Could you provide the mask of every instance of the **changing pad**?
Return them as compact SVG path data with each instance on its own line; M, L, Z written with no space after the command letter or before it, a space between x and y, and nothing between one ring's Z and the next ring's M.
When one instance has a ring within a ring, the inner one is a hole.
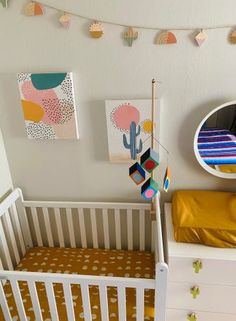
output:
M17 266L16 270L22 271L59 273L93 275L145 278L149 279L154 278L155 264L154 256L152 253L143 251L134 251L114 250L66 248L50 248L38 247L30 250ZM28 321L36 321L34 314L27 284L26 282L19 282L19 285L27 316ZM54 288L57 307L60 321L68 321L62 286L59 284L55 284ZM76 321L84 321L80 286L71 284L75 314ZM41 283L37 283L37 291L44 321L51 321L51 318L44 285ZM92 319L95 321L101 321L99 303L99 291L97 286L90 286L90 292ZM108 291L109 316L111 321L118 321L118 311L117 292L116 288L110 287ZM126 293L127 297L127 316L128 320L136 320L136 299L134 289L127 289ZM154 290L145 290L145 320L153 320L154 312ZM4 287L12 319L15 321L20 321L9 282ZM0 320L4 319L1 313L0 307Z
M176 242L199 243L216 247L236 247L236 194L228 192L198 191L184 190L186 191L176 191L173 196L172 205L172 216L174 228L174 234Z

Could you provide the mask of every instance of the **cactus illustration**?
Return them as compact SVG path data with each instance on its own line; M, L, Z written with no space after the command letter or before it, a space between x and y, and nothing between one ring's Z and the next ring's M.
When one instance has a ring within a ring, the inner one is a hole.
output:
M138 37L138 33L137 31L133 31L135 30L131 27L129 27L127 31L124 34L124 38L127 42L129 47L130 46L131 47L133 43L133 41L137 39Z
M7 8L8 0L0 0L0 2L4 8Z
M123 143L125 148L130 150L131 159L134 160L138 159L137 158L137 154L140 153L141 153L143 146L141 138L139 141L139 146L137 149L137 136L139 136L141 131L141 129L140 125L136 126L136 124L133 120L130 125L130 143L128 143L127 137L124 133L123 136Z

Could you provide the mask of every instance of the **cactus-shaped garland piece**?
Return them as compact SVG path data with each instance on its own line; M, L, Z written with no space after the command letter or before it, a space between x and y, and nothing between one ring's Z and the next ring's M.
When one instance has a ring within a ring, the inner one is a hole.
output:
M132 121L130 125L130 143L128 143L127 137L124 133L123 136L123 143L125 148L130 150L131 159L134 160L138 159L137 158L137 154L141 153L143 146L142 140L140 138L139 142L139 146L137 149L137 136L139 136L141 131L141 128L139 124L138 127L134 121Z
M124 38L127 42L129 47L130 46L131 47L133 43L134 40L137 40L138 36L138 32L136 31L131 27L129 27L127 31L124 34Z
M4 8L7 8L8 4L8 0L0 0L0 2Z

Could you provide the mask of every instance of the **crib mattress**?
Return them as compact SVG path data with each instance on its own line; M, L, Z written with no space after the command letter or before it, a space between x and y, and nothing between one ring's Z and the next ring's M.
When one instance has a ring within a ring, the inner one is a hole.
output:
M149 252L116 250L51 248L38 247L30 250L17 266L16 270L20 271L41 272L108 276L143 278L154 278L155 269L154 256ZM55 284L54 289L57 306L60 321L68 321L62 286L59 284ZM35 321L35 318L29 294L28 286L26 282L19 282L20 289L27 316L29 321ZM81 296L80 287L72 284L71 288L73 297L75 316L75 320L84 320ZM118 310L117 293L116 288L110 287L108 291L109 315L111 321L118 321ZM43 319L45 321L51 321L51 318L44 285L38 282L37 288ZM99 291L95 285L90 288L90 295L92 315L93 320L101 321L99 302ZM136 320L136 299L134 289L126 289L127 303L127 320ZM153 320L154 312L154 290L145 290L145 320ZM13 321L20 321L15 303L9 282L5 284L4 288ZM0 321L4 319L0 310Z

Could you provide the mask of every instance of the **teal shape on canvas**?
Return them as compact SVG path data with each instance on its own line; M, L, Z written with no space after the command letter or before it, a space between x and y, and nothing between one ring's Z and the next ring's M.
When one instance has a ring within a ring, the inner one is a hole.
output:
M66 77L67 73L43 73L39 74L31 74L31 79L33 84L36 89L40 90L44 90L56 88L58 86L63 82Z
M4 8L7 8L8 0L0 0L0 2Z

